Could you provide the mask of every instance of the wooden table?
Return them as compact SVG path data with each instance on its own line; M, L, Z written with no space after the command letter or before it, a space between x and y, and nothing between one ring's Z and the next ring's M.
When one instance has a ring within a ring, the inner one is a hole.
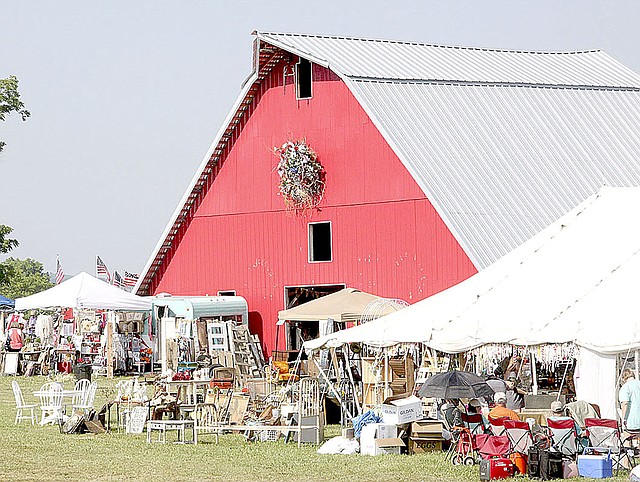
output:
M152 431L158 431L157 443L166 443L166 431L177 431L177 441L173 443L190 443L197 444L197 432L194 420L184 419L186 420L151 420L147 422L147 442L152 444ZM192 435L191 440L185 440L185 432L190 429Z
M518 413L520 420L524 421L528 418L534 419L536 423L540 426L546 426L547 424L546 414L550 411L546 409L534 410L536 409L523 409Z

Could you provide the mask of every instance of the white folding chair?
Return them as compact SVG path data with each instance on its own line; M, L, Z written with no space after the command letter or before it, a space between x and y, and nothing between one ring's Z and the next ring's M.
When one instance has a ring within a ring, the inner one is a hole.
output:
M14 425L23 420L31 420L32 425L37 422L37 418L33 409L37 408L37 404L26 404L24 400L22 392L17 381L12 381L12 386L16 404L16 417L14 423ZM26 415L22 412L26 410L30 410L30 415Z

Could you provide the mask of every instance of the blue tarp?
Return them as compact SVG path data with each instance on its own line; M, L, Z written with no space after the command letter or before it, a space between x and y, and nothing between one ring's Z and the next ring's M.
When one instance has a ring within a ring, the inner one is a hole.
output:
M14 307L16 305L15 304L14 300L12 300L3 296L4 295L0 295L0 306L4 307L6 306L10 307Z

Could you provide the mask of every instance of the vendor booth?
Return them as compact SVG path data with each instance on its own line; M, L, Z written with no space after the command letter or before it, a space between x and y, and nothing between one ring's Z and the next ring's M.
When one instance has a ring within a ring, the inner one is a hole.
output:
M233 367L234 337L238 327L246 328L248 323L248 306L246 300L239 296L199 296L177 297L165 294L151 298L153 323L157 327L159 335L156 346L157 360L161 365L163 371L169 369L176 371L181 367L186 367L196 363L199 357L207 360L208 366L213 363Z
M26 366L34 367L42 371L45 365L59 371L68 372L81 366L111 375L114 370L129 372L136 368L140 371L150 367L150 347L154 334L149 324L151 305L150 301L117 288L83 272L64 282L40 293L17 299L15 303L27 341L22 353L26 361L38 362Z
M491 350L515 347L535 362L567 362L574 357L577 363L574 373L576 397L598 404L604 416L615 418L617 371L630 361L636 370L640 343L640 299L637 295L637 282L640 272L640 188L603 188L576 208L492 265L462 283L399 311L357 327L325 336L305 343L305 349L312 351L324 347L356 342L388 347L401 343L420 343L445 353L472 353L471 363L490 362ZM532 388L537 386L534 378Z

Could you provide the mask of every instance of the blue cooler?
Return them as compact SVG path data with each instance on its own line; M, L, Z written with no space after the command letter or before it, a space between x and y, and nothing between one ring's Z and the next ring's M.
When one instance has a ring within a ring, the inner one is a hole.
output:
M580 476L597 479L600 478L607 478L612 477L613 473L612 466L612 461L610 453L605 454L591 454L579 455L577 464L578 468L578 472Z

